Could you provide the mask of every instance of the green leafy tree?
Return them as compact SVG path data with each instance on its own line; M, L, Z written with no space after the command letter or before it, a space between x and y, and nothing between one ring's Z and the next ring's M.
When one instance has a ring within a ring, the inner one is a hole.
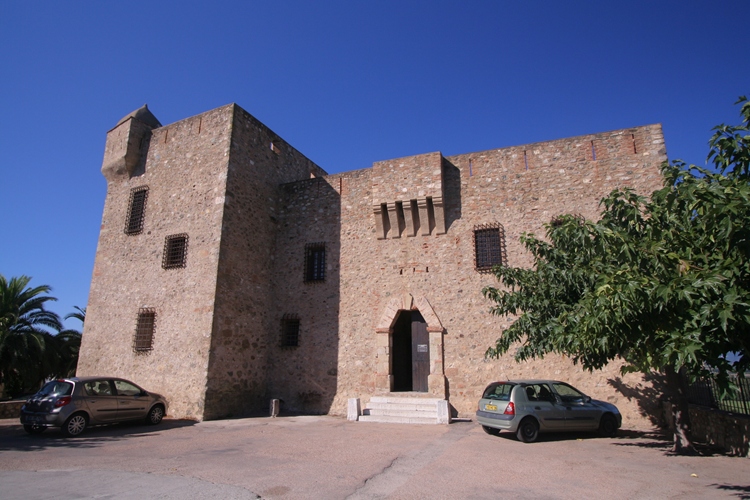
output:
M546 239L525 233L520 240L533 256L534 265L532 269L500 267L494 271L504 288L486 287L482 293L494 303L492 314L519 316L486 353L494 358L519 345L515 358L519 361L552 353L565 354L588 370L599 369L615 359L625 360L624 372L664 373L668 395L675 403L675 452L690 452L688 411L680 371L692 379L703 376L714 377L725 390L732 384L729 374L734 370L744 374L750 364L750 156L750 104L744 96L739 101L743 123L738 126L719 125L709 143L709 157L717 171L711 171L677 161L663 166L664 187L647 199L628 190L616 190L602 200L601 220L595 222L564 214L546 225ZM740 358L733 365L726 354L733 353Z
M31 288L27 286L31 279L26 276L15 277L8 280L0 273L0 383L4 384L5 393L13 396L38 387L47 376L55 371L55 356L54 347L49 348L55 342L51 331L60 331L62 327L59 317L53 312L45 310L45 304L56 299L46 294L52 289L46 285Z

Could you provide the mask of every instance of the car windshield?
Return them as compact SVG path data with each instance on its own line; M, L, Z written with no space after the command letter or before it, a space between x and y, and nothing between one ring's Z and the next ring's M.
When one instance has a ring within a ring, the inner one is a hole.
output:
M511 392L515 384L511 384L502 382L498 382L489 385L485 390L483 395L483 399L488 399L504 401L509 401Z
M73 388L73 384L69 382L58 380L54 380L56 381L51 381L46 384L42 388L38 393L39 394L45 396L58 396L71 395Z

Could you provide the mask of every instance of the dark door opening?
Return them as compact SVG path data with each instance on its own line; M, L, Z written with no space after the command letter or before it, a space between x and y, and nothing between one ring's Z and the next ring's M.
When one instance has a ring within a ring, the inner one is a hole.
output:
M392 358L393 392L408 392L412 391L427 392L428 388L427 378L429 374L429 336L426 323L418 311L401 311L393 328Z

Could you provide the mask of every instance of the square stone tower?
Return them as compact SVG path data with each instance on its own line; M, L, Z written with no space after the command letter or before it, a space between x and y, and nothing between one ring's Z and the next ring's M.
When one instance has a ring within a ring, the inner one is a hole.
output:
M77 375L107 374L131 378L146 387L170 396L170 415L200 419L245 413L257 407L265 396L268 366L268 331L272 329L269 313L273 306L272 251L276 234L277 191L280 184L326 174L318 167L234 103L163 127L146 106L124 117L107 135L102 172L107 180L107 191Z

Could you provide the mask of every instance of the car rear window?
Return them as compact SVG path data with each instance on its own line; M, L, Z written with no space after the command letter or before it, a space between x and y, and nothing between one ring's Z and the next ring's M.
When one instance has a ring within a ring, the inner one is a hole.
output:
M72 394L73 384L65 381L56 380L49 382L42 387L38 394L49 396L63 396Z
M483 395L483 399L487 399L505 401L509 401L511 392L515 384L500 382L489 385L485 390Z

